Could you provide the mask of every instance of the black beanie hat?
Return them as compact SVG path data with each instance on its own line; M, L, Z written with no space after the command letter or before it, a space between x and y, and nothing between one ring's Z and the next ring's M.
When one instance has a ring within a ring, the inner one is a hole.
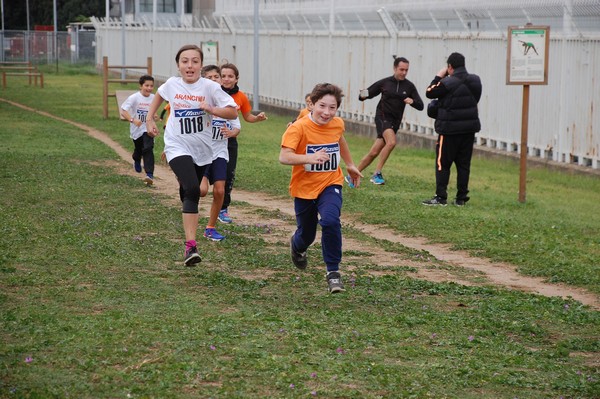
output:
M451 54L450 55L447 60L447 64L451 65L454 69L465 66L465 58L462 54L455 52Z

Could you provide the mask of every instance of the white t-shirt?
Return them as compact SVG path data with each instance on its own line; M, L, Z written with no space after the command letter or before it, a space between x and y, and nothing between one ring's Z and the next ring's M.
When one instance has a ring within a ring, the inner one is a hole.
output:
M139 91L130 96L122 103L121 108L129 113L134 119L138 119L142 121L142 123L138 128L134 123L130 123L130 137L135 140L141 137L146 131L146 120L149 108L154 96L155 95L151 93L147 98Z
M241 125L238 117L234 120L226 120L222 118L216 117L212 117L212 137L213 159L222 158L229 161L228 142L228 138L224 137L221 131L221 127L226 126L229 130L236 129L241 129Z
M222 108L228 106L237 107L233 99L223 91L218 83L202 78L191 84L185 83L181 77L172 77L159 87L157 92L162 98L170 103L170 115L168 119L164 136L164 149L168 163L175 157L187 155L192 157L195 164L201 166L212 163L213 158L212 143L212 116L200 108L200 102L205 101L209 106Z

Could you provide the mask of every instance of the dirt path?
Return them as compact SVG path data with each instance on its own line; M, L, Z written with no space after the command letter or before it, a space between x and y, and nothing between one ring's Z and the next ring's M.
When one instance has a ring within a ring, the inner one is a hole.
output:
M600 298L586 290L561 284L550 284L539 278L520 275L514 266L502 263L493 263L485 259L472 257L467 252L450 250L448 246L428 243L426 239L404 236L386 228L370 226L354 220L348 215L343 215L343 223L377 239L393 242L418 251L424 251L443 263L445 267L439 267L423 261L419 255L416 259L410 259L407 255L395 254L351 238L344 238L344 248L351 248L353 253L362 252L369 254L369 262L379 266L372 274L393 273L398 264L411 267L417 270L414 277L436 282L454 282L465 285L477 285L490 284L551 297L571 298L600 311ZM286 241L295 228L292 199L281 200L256 192L248 192L235 189L233 199L250 204L250 207L239 207L236 211L236 223L244 224L263 225L277 232L272 239ZM113 149L125 162L115 166L119 173L139 177L132 169L130 152L104 133L87 126L6 100L0 99L15 106L76 126ZM178 184L173 174L166 165L157 162L155 170L155 182L154 189L172 200L172 204L179 204L178 193ZM265 220L264 215L257 214L256 209L264 209L279 212L289 217ZM209 201L202 201L200 210L207 213ZM345 255L344 259L345 263L352 264L353 255Z

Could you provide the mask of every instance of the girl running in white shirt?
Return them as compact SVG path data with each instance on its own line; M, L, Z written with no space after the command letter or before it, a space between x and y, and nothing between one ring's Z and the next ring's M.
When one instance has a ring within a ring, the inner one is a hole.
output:
M171 108L164 135L164 150L167 161L178 179L180 186L179 190L182 203L182 214L185 237L185 250L184 265L193 266L201 261L196 245L196 236L199 218L198 209L200 194L200 184L205 168L213 161L212 144L212 116L234 120L237 116L237 107L233 99L222 90L219 84L200 77L203 60L203 51L197 45L185 45L177 53L175 59L181 77L172 77L159 87L149 110L147 121L147 133L154 138L160 133L153 118L164 100L168 101Z

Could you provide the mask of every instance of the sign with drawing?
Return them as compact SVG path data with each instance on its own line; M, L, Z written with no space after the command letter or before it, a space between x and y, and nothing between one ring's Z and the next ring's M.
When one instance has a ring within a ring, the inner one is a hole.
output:
M203 65L218 65L219 55L219 49L218 42L211 41L201 42L201 48L204 56Z
M507 80L506 84L513 84L528 85L533 84L546 85L548 77L549 26L539 26L527 25L520 27L513 26L508 28L507 65Z

